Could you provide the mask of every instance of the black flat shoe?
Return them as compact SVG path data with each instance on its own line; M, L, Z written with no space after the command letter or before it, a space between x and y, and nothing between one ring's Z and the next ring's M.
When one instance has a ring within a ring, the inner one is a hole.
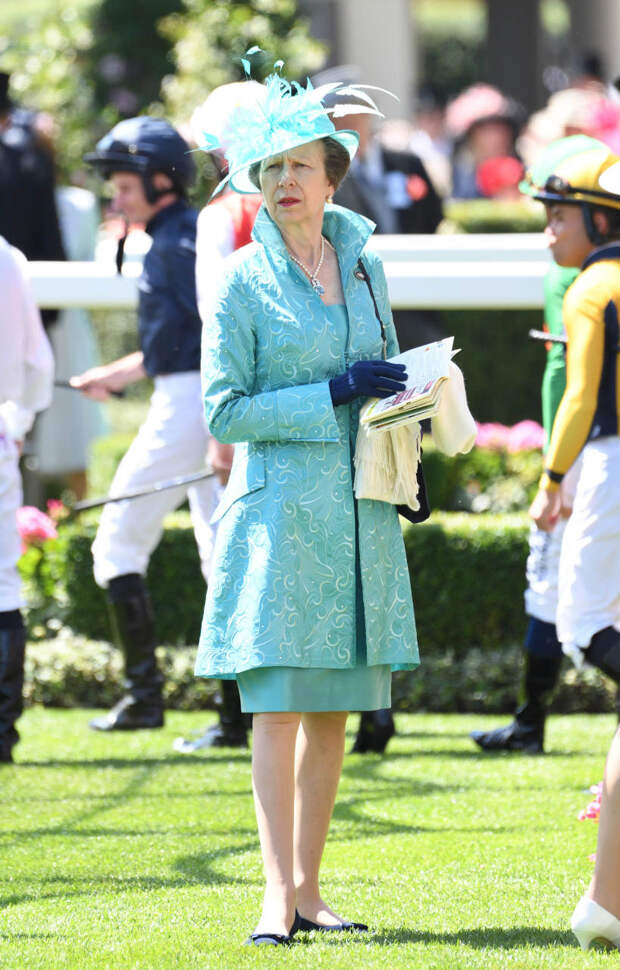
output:
M301 918L296 910L294 921L288 935L267 933L253 933L245 940L243 945L253 945L257 946L264 945L290 945L296 932L301 928L300 925Z
M285 935L266 933L253 933L244 941L244 945L252 945L256 946L265 945L290 945L293 941L291 935Z
M339 932L364 932L368 931L368 925L358 922L344 921L338 924L326 925L317 923L301 916L296 911L296 918L295 922L298 924L297 929L304 931Z

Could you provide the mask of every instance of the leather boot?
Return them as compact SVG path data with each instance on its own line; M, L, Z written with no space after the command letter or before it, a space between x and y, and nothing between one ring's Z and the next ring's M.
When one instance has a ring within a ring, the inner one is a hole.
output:
M230 747L247 748L248 744L247 731L251 724L251 715L242 714L238 688L235 680L223 680L220 684L219 723L210 727L205 733L195 739L178 737L173 744L173 749L180 753L189 754L202 748L217 747Z
M589 646L584 652L584 657L587 663L598 668L613 680L616 684L620 684L620 632L613 627L609 626L597 632L592 638Z
M395 733L395 728L392 714L390 709L382 709L374 712L365 711L361 713L359 728L351 753L365 753L370 752L383 753L388 742Z
M500 750L511 751L516 750L534 754L544 752L544 727L549 699L557 683L562 661L561 657L546 657L527 652L526 657L525 686L526 703L517 709L513 722L507 726L490 731L472 731L470 737L484 750Z
M247 738L246 717L242 712L238 688L235 680L223 680L220 685L221 693L221 703L219 709L219 724L214 726L208 731L209 741L206 746L223 747L247 747Z
M156 644L152 606L144 578L138 574L127 574L111 581L108 589L109 607L115 641L124 654L127 693L107 715L93 719L90 723L91 728L104 731L158 728L164 724L162 693L163 677L158 668L155 653Z
M25 629L21 626L9 629L0 629L0 763L12 761L12 749L19 739L15 724L23 710L23 694L25 643Z

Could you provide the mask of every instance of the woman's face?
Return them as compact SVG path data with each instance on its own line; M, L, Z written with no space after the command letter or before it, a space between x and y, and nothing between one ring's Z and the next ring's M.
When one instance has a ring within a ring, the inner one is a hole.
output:
M282 154L270 157L261 164L260 175L260 182L266 207L270 215L282 231L303 223L322 219L323 208L327 199L335 189L328 180L325 169L323 144L319 141L312 141Z

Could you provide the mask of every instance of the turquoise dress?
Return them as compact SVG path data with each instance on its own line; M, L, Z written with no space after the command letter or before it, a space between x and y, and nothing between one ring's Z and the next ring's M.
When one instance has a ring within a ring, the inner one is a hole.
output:
M322 681L318 692L326 709L381 708L390 702L386 696L369 701L339 689L339 676L353 684L364 668L414 669L419 663L410 578L397 508L385 502L355 499L352 461L362 399L334 407L328 381L360 360L381 358L383 341L370 294L357 268L360 256L368 271L387 336L387 356L399 353L385 276L379 258L366 247L373 225L353 212L327 204L322 230L336 251L346 309L327 309L303 272L291 261L279 230L263 207L253 229L253 242L225 259L205 300L202 352L203 393L207 426L217 440L235 445L231 475L212 521L219 523L196 663L198 677L241 679L250 671L279 668L316 671L334 685L338 697L328 697ZM297 710L301 705L281 684L268 694L270 710L277 703ZM247 710L259 710L258 701L245 694ZM305 689L302 710L309 710Z
M367 665L366 641L359 556L356 556L356 647L355 666L342 669L287 667L258 667L238 673L237 678L243 712L253 713L295 711L312 712L345 710L362 711L383 709L391 706L391 668L389 664ZM333 331L334 342L346 347L348 340L348 315L344 304L325 305L325 310Z

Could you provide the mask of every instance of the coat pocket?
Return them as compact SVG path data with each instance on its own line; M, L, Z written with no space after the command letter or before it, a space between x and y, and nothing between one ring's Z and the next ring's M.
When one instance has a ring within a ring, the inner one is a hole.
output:
M235 445L235 452L230 477L225 490L210 520L212 524L216 524L239 498L265 487L265 458L262 452L248 448L248 444Z

